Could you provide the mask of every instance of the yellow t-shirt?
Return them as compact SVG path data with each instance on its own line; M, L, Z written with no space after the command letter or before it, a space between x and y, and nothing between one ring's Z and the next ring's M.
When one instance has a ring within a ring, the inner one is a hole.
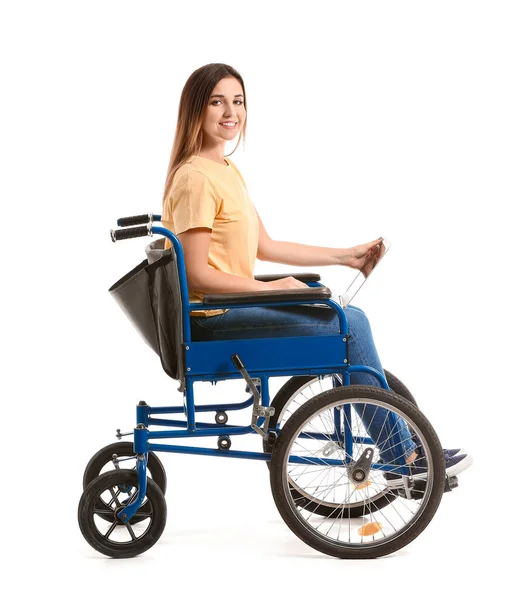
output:
M177 235L192 228L201 227L211 228L208 262L209 267L234 275L253 279L258 246L259 230L258 218L241 173L230 159L225 159L228 164L224 165L207 158L195 155L176 171L170 193L163 206L162 217L163 225ZM191 316L211 316L224 313L227 309L192 311ZM205 294L199 292L189 291L189 302L201 302ZM166 248L171 245L166 239Z

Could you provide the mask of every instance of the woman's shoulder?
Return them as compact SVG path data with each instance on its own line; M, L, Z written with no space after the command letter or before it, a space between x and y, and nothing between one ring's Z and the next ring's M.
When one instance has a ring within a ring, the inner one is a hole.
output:
M179 167L175 172L172 186L175 187L189 184L189 182L196 182L205 178L209 178L208 175L203 168L198 165L193 163L191 159L189 159Z
M204 159L195 155L186 160L175 172L172 187L174 189L181 187L196 185L206 185L207 180L214 190L218 190L220 185L226 185L227 182L236 176L244 183L242 175L233 160L225 156L228 166L219 165L213 161Z

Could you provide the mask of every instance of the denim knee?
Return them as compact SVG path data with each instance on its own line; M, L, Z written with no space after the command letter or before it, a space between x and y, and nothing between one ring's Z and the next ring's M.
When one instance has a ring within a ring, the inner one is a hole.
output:
M352 309L350 310L356 311L360 313L361 313L366 316L366 313L360 308L354 305L350 305L345 309L347 310Z
M351 333L361 337L366 336L371 337L372 335L370 324L369 320L365 312L360 309L353 307L349 307L353 309L346 313L347 321L349 325L349 329Z

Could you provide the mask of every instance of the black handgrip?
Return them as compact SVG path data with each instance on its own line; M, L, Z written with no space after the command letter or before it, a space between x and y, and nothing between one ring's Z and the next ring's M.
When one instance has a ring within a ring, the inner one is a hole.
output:
M112 241L115 242L121 240L139 237L142 237L150 235L150 229L147 225L142 227L135 227L126 229L114 230L110 231Z
M125 227L130 226L141 225L146 224L155 220L153 213L147 213L149 214L124 217L117 219L117 225L120 227Z

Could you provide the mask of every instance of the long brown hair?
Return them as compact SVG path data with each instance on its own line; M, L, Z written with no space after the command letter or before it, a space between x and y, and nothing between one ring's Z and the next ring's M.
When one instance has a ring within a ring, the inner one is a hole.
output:
M244 97L243 102L246 110L246 95L244 83L240 74L229 65L220 63L210 63L194 71L187 80L182 92L179 105L177 125L164 188L163 203L167 198L171 188L175 172L193 155L198 154L201 150L203 138L202 124L210 96L219 81L225 77L231 76L236 78L242 86ZM246 119L239 135L238 143L230 155L236 150L242 138L245 142Z

